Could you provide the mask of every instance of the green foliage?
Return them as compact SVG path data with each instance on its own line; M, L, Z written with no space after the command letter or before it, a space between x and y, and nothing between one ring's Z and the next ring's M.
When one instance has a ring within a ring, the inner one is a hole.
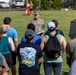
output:
M50 0L43 0L41 4L42 4L41 7L41 8L47 10L45 9L49 9Z
M52 7L55 9L61 9L62 0L54 0L53 4L52 2Z
M39 1L37 0L32 0L33 4L34 4L33 9L36 9L38 7Z

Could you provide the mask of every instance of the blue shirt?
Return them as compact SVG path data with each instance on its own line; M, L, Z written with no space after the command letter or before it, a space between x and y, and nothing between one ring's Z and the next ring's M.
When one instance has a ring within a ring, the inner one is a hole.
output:
M68 75L76 75L76 59L72 64Z
M33 44L34 43L40 45L42 39L41 36L37 35L39 34L34 34ZM22 43L27 41L25 37L23 36L21 40L21 44Z
M14 28L10 27L7 32L7 34L6 32L7 36L11 37L14 41L14 38L18 38L17 32Z

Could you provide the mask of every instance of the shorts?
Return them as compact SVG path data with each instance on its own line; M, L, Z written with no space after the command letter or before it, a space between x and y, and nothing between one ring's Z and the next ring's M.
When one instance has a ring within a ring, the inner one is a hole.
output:
M40 75L40 74L39 70L35 70L33 71L22 72L19 72L19 75Z
M9 67L9 68L12 67L12 55L10 54L5 54L7 55L2 55L4 56Z
M11 52L12 56L12 66L16 65L16 52Z
M6 60L3 55L0 54L1 55L3 59L3 63L5 68L4 67L2 72L8 72L9 70L9 66L7 64Z

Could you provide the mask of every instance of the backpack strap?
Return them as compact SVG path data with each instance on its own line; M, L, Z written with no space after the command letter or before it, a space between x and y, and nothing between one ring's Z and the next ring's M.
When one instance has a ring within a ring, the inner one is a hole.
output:
M53 36L49 33L48 35L50 39L50 37L56 37L58 34L57 33Z

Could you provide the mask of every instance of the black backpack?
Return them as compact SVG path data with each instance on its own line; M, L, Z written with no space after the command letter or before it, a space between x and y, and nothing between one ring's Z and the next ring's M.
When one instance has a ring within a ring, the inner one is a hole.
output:
M61 52L61 46L59 41L57 37L56 38L57 34L56 33L53 37L51 34L48 34L49 38L46 44L45 43L45 48L44 49L45 53L48 58L58 58L60 56Z

